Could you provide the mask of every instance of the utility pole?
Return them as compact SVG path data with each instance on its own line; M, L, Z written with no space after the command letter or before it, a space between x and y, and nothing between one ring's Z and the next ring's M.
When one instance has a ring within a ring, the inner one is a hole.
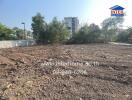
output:
M23 39L26 39L26 31L25 26L25 22L20 23L24 25L24 30Z

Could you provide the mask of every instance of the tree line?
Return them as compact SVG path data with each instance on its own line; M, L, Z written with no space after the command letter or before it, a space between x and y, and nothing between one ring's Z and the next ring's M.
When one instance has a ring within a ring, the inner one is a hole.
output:
M121 27L124 21L124 18L122 17L111 17L104 20L101 24L101 28L97 25L93 23L93 24L88 25L88 24L83 25L76 33L71 33L73 34L71 38L70 35L71 34L66 27L64 22L59 20L55 17L54 17L50 23L48 23L46 22L44 17L39 13L36 14L36 15L32 17L32 24L31 24L33 32L27 31L26 32L29 36L32 34L34 39L39 43L72 43L76 44L91 43L102 43L113 42L113 41L117 42L121 42L132 43L132 28L130 27L129 26L126 30ZM9 28L4 25L0 24L0 40L25 39L23 30L16 27L12 29Z
M76 44L89 43L106 43L115 41L116 42L125 42L132 43L132 28L130 27L126 29L122 29L122 27L121 27L124 21L124 18L122 17L111 17L104 20L101 24L101 28L97 25L93 23L93 24L88 25L88 24L83 25L79 30L79 31L75 33L71 33L73 34L71 38L70 36L70 32L67 29L65 25L62 21L60 21L55 17L49 24L45 21L43 16L39 13L37 15L32 18L33 24L32 22L32 27L34 38L40 42L49 43L72 43Z
M27 39L25 38L29 36L30 38L32 36L32 32L27 30L26 31L24 34L24 30L17 27L12 28L12 29L0 23L0 40L18 40ZM25 34L26 32L26 36Z
M69 36L69 32L66 27L64 23L60 21L55 17L53 19L49 24L45 22L47 21L44 20L44 17L39 13L37 13L37 15L33 17L32 18L33 23L32 24L33 35L34 39L35 39L40 43L62 43L67 41Z

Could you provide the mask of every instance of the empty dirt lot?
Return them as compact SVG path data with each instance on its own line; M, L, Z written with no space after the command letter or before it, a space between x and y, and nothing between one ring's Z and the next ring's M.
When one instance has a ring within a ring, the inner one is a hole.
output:
M132 46L121 46L106 44L91 44L87 45L58 45L50 46L52 45L39 46L25 47L21 47L6 49L0 49L0 100L132 100ZM64 66L62 63L68 63ZM74 65L75 63L80 65ZM68 64L69 62L73 64ZM50 63L50 65L47 64Z

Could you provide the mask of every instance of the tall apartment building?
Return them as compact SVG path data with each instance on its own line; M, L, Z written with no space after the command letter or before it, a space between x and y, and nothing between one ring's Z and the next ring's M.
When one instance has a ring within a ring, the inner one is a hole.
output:
M79 21L77 17L65 17L64 20L65 24L69 31L70 31L72 37L72 34L78 31L79 25Z

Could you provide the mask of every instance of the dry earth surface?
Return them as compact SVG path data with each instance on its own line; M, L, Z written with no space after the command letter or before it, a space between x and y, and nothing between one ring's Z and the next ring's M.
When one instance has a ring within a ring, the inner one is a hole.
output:
M106 44L92 44L88 45L56 45L52 46L52 45L39 46L25 47L21 47L5 49L0 49L0 100L132 100L132 46L122 46ZM46 65L46 63L51 63L54 65ZM62 62L60 65L59 62ZM78 64L80 65L73 65Z

